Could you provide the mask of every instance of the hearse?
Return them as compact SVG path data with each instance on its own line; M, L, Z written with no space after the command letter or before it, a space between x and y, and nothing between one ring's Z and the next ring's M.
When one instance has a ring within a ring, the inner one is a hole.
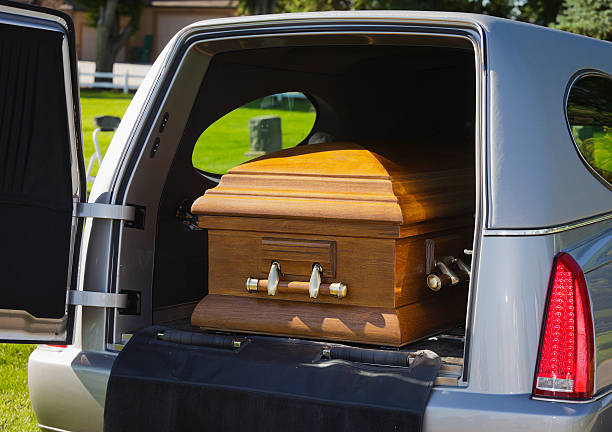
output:
M246 430L607 431L612 425L612 44L529 24L480 15L405 11L333 12L223 18L195 23L178 32L162 51L133 98L113 138L89 194L85 177L74 31L70 18L61 12L1 0L0 9L0 341L40 344L29 358L29 394L39 426L44 431ZM299 137L287 138L291 119L258 119L254 149L206 135L239 107L260 111L274 104L301 106L311 122ZM283 141L269 152L264 142L280 130Z

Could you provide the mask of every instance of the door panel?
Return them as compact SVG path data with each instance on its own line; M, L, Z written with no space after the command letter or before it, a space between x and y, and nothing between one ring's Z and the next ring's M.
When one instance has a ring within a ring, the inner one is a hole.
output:
M0 340L66 341L71 337L67 322L71 321L65 295L77 279L72 263L77 261L78 248L73 247L80 238L81 222L72 216L74 202L84 200L83 163L80 135L79 108L74 76L75 64L72 26L69 18L58 12L0 1L0 311Z

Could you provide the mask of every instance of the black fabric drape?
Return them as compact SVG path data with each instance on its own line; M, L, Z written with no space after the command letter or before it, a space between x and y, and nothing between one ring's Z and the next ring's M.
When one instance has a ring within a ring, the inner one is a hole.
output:
M238 351L176 344L158 340L155 335L164 328L151 327L134 336L119 354L111 373L107 390L104 432L133 431L185 431L189 430L269 432L274 431L417 431L421 429L423 415L433 382L440 366L440 357L419 357L408 367L390 367L321 359L322 343L279 338L254 337Z
M25 309L36 317L57 318L64 317L70 250L72 199L70 145L62 52L63 36L62 32L4 24L0 24L0 270L3 279L0 285L0 309Z

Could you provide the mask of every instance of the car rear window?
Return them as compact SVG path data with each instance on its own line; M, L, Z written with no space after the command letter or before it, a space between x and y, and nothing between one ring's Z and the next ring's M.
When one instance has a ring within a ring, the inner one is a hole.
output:
M571 131L578 150L584 161L591 170L593 174L610 187L612 182L612 82L610 78L599 75L586 75L576 80L569 93L567 105L567 116Z

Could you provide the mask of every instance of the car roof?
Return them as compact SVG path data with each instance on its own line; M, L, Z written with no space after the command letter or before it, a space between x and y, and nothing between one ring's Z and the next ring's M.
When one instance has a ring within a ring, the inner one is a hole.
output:
M607 41L603 41L585 36L524 22L482 14L463 13L459 12L399 10L360 10L358 11L342 11L308 12L258 15L249 15L201 20L186 27L186 29L196 27L207 27L231 24L233 25L271 23L287 23L306 20L311 22L332 20L339 21L363 20L386 21L409 21L413 23L423 22L429 24L438 22L448 24L469 24L481 26L486 31L491 31L494 26L500 23L520 29L527 27L538 31L556 33L563 37L583 39L593 41L590 43L611 44Z

